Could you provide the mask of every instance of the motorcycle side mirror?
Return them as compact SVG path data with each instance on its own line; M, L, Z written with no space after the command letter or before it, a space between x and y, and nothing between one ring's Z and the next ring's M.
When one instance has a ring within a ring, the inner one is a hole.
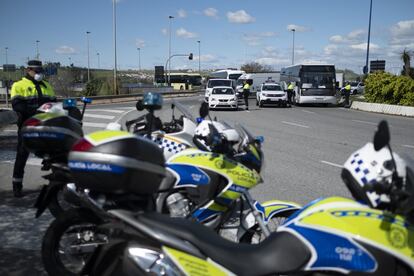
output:
M377 152L378 151L384 147L389 144L390 138L389 130L387 121L386 123L384 120L379 123L378 128L374 136L374 148Z
M200 107L199 113L201 118L205 118L207 115L208 117L209 111L208 103L204 102L203 102Z
M136 104L136 108L139 112L140 111L144 110L143 101L142 100L138 100Z

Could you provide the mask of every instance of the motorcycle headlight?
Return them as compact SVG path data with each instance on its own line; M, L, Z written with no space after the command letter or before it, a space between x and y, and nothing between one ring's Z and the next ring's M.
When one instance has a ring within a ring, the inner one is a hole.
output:
M170 259L165 257L162 253L150 249L139 247L128 247L128 255L135 263L137 265L147 273L154 273L154 275L180 275L183 273L179 269Z

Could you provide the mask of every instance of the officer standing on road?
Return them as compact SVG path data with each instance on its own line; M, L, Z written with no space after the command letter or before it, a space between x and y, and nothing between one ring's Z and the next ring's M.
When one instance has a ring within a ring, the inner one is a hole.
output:
M243 93L246 109L247 110L249 110L248 99L250 92L250 85L247 80L246 80L243 86Z
M349 108L349 100L350 96L351 86L348 81L345 87L344 92L345 96L344 107Z
M292 82L288 85L288 86L287 90L288 98L289 105L292 105L292 99L294 86Z
M16 159L14 164L13 177L13 192L15 197L23 197L22 189L24 170L29 154L29 152L23 147L21 133L21 128L24 121L36 114L36 109L46 102L56 101L54 90L49 83L43 80L44 75L43 74L42 62L37 60L29 60L26 72L26 76L21 79L21 80L14 83L11 90L11 97L13 110L17 113L18 117L17 125L18 127L18 140L16 154Z

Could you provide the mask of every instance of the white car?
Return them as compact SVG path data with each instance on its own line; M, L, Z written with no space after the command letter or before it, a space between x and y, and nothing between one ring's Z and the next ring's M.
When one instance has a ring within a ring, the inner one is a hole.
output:
M362 82L352 82L350 83L351 87L351 91L350 91L352 95L359 94L363 94L364 90L364 83Z
M219 86L213 88L210 95L209 94L208 102L209 108L213 109L220 108L229 108L237 110L238 108L238 99L234 90L232 87L224 86Z
M287 94L283 89L279 83L275 83L273 82L271 83L266 83L262 84L259 90L256 95L256 105L260 106L261 107L265 104L269 104L282 106L286 107L287 105Z
M223 87L221 86L229 87L233 87L235 81L230 79L209 79L207 83L205 93L205 101L208 102L208 99L214 87Z

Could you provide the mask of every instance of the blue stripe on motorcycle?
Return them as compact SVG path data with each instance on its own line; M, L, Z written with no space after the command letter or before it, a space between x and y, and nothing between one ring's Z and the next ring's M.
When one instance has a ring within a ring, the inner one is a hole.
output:
M167 167L174 171L174 172L178 174L179 178L179 180L177 184L177 186L190 184L193 185L205 185L209 184L210 180L209 176L206 173L194 166L189 165L177 164L167 164Z
M374 271L377 266L376 260L361 246L352 242L347 238L320 230L300 226L291 223L288 227L294 230L309 242L310 242L315 249L316 253L316 261L311 265L311 269L343 270L359 272L367 272Z
M240 193L248 190L247 188L236 184L232 184L229 188L229 190L234 192L238 192Z
M193 217L197 219L197 221L201 221L200 222L218 213L219 213L219 211L215 211L208 209L201 208L203 209L198 209L197 211L193 213Z
M94 162L74 161L70 161L69 160L68 165L71 170L84 171L94 171L109 172L119 174L123 173L125 170L125 168L120 166L110 164L98 163Z

